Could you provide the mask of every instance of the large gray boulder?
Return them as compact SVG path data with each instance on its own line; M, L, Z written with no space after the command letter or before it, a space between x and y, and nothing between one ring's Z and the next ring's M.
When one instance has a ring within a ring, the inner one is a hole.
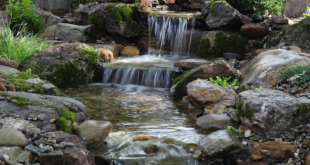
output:
M56 118L60 116L59 111L60 107L75 113L75 121L80 122L84 121L90 117L90 113L88 109L85 105L78 101L70 98L64 97L60 97L48 95L43 95L27 93L14 92L10 92L2 93L0 91L0 95L6 99L0 100L0 113L4 116L16 118L16 117L25 119L29 119L34 125L42 130L46 130L51 131L56 130L56 126L54 123L50 123L50 120ZM10 101L5 100L10 98ZM12 122L12 124L17 122ZM5 121L8 119L4 119Z
M246 89L251 89L263 87L264 88L273 88L277 86L282 80L280 77L280 72L286 70L284 69L290 68L296 65L306 65L310 64L310 60L308 58L301 56L297 53L293 51L289 51L281 49L276 49L261 53L252 60L244 67L241 69L242 75L241 88Z
M245 91L240 93L236 105L239 115L243 124L248 127L252 130L260 133L264 133L272 135L277 135L284 131L287 131L291 128L306 122L310 115L310 100L304 97L297 98L289 94L285 93L281 91L269 89L261 89L259 90L251 90Z
M89 34L91 29L92 25L76 25L64 23L58 23L57 26L55 36L56 39L59 39L66 42L72 43L77 42L81 42L83 43L88 41L89 37L87 34Z
M309 41L310 35L310 31L308 30L310 26L310 17L307 17L303 19L303 20L296 24L283 29L279 31L273 31L268 37L268 41L267 39L266 46L267 48L283 46L291 46L291 45L299 47L302 51L310 53L310 39Z
M199 142L198 146L207 157L226 157L237 153L243 150L243 146L239 139L237 139L234 135L232 131L228 130L220 130L209 134L205 137Z
M104 141L112 130L112 125L110 122L104 121L87 120L80 125L78 127L76 131L75 132L77 136L81 138L84 142L87 148L90 149L99 147Z
M18 130L14 128L4 128L0 129L0 146L4 146L8 147L15 146L23 148L27 145L28 145L28 141L26 137L23 133Z
M236 95L233 91L229 89L215 84L209 81L205 80L194 80L196 81L190 82L187 86L187 93L189 102L197 108L199 109L203 109L204 107L205 111L207 111L212 113L216 113L220 110L228 107L232 107L235 105L236 99Z
M216 1L214 4L212 9L210 9L206 18L206 24L208 29L213 29L211 30L218 29L232 29L239 30L241 26L245 24L250 22L250 19L246 16L241 14L238 10L234 9L231 5L226 2L220 1Z
M44 79L61 88L72 87L76 87L79 85L87 84L93 82L96 78L101 79L100 68L98 61L98 53L91 47L85 44L77 43L64 43L64 44L53 46L43 51L32 57L25 60L24 65L25 68L33 68L32 70L39 70L36 74L42 79Z
M304 15L302 14L304 13L308 13L307 6L309 6L310 4L310 0L296 0L292 1L286 1L288 2L284 3L283 10L283 14L290 18L298 18Z
M57 16L52 14L52 13L41 9L37 7L35 7L31 8L35 11L36 15L43 17L45 20L46 25L47 27L58 24L59 23L63 22L63 19Z

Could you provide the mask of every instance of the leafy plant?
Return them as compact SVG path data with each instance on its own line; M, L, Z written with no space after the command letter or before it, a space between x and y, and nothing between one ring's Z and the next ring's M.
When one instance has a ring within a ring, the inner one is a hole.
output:
M284 2L287 2L291 0L288 0L247 0L225 0L231 5L242 13L245 14L249 14L249 15L254 13L263 15L266 14L277 15L281 15L282 7Z
M21 63L27 58L42 50L43 50L50 46L51 45L47 44L46 40L42 40L38 38L34 35L30 33L26 33L25 25L23 24L22 24L19 30L20 31L17 31L15 36L14 37L14 32L11 30L9 26L6 26L4 30L0 32L0 57L7 58L15 61L19 63Z
M306 17L310 17L310 14L303 13L303 16ZM307 6L307 10L310 11L310 6Z
M236 79L231 80L231 77L224 77L222 78L218 76L216 76L216 79L213 79L212 77L207 80L214 83L214 84L228 88L232 86L236 86L239 85L239 81L240 80Z
M289 68L282 72L280 72L280 77L282 78L295 87L297 87L309 81L310 81L310 65L300 66L301 65L296 65L295 67Z
M7 13L11 16L12 23L11 27L15 30L19 29L22 24L24 24L26 27L27 32L36 33L42 30L46 27L44 18L40 17L36 15L33 9L30 8L34 6L34 5L32 1L30 0L20 0L12 1L14 0L9 0L7 5L6 8Z
M238 138L242 138L245 136L238 131L238 130L231 126L227 126L227 129L232 131L235 137Z

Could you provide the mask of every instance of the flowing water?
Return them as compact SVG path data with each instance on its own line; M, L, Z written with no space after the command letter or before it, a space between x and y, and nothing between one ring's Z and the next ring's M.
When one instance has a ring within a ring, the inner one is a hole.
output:
M133 165L139 164L144 165L153 165L157 164L168 165L197 165L202 163L191 158L190 147L195 146L204 135L200 133L195 129L195 118L188 115L188 110L177 104L170 101L168 95L167 88L154 88L132 85L127 85L103 84L94 84L76 89L69 89L64 91L67 95L84 103L90 110L92 119L110 121L113 125L113 131L106 140L107 144L98 149L93 151L96 155L111 159L115 159L124 161ZM142 141L133 141L134 137L142 137L146 137L150 140Z

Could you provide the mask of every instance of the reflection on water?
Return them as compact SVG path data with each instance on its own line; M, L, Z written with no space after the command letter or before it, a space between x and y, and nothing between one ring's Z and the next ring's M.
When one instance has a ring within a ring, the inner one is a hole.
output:
M152 88L130 85L123 86L119 85L104 84L92 84L91 86L83 87L76 89L69 89L64 91L67 95L83 102L90 110L92 119L110 121L113 125L113 131L107 139L107 145L104 145L99 149L92 151L97 155L104 156L113 159L119 159L132 164L164 164L179 165L198 164L198 161L191 159L191 154L188 149L198 142L204 135L197 133L194 127L195 123L195 119L190 117L177 108L167 97L168 92L163 88ZM133 137L146 136L150 140L144 141L133 141Z

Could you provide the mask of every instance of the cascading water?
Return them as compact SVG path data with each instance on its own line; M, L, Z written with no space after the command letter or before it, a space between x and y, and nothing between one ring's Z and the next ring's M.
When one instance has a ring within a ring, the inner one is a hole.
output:
M169 43L170 47L170 53L179 55L184 54L189 55L192 36L194 30L195 22L195 13L176 13L166 12L166 15L162 13L155 12L149 15L148 18L149 41L151 43L152 33L154 27L155 36L158 41L158 52L161 52L166 44ZM189 25L191 19L191 29L189 39L187 33ZM149 45L149 49L148 53L151 54L151 44Z
M113 64L104 64L103 75L103 83L128 84L132 84L153 87L169 88L172 84L172 79L176 70L172 65L179 55L189 54L192 35L195 23L195 13L153 12L148 17L149 44L151 43L151 38L156 36L158 43L158 51L160 55L152 55L150 44L149 45L148 55L118 60ZM170 50L169 55L163 55L161 52L168 46ZM151 36L153 31L154 31L155 36ZM192 30L188 30L190 26ZM172 55L177 55L170 57Z

